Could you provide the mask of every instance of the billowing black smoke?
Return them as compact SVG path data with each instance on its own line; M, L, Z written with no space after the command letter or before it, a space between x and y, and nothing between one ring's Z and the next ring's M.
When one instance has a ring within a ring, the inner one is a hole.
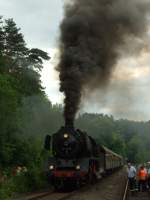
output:
M95 87L102 87L108 84L113 70L123 48L127 51L131 48L140 46L140 50L144 43L142 39L147 31L148 18L147 15L150 7L148 1L144 0L69 0L65 7L65 16L61 24L60 49L61 54L59 63L57 69L60 74L60 91L64 92L65 96L65 106L64 115L66 122L73 122L76 113L79 107L82 94L84 87L92 89ZM135 49L136 52L139 49ZM130 41L130 44L127 42Z

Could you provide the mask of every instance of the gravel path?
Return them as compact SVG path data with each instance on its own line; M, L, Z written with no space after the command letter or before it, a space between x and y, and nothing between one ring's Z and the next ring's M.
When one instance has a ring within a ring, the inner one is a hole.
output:
M99 183L88 189L90 190L82 192L81 192L78 194L77 194L70 198L72 200L122 200L123 193L125 188L126 180L125 172L124 171L120 171L118 172L117 172L111 176L104 179Z

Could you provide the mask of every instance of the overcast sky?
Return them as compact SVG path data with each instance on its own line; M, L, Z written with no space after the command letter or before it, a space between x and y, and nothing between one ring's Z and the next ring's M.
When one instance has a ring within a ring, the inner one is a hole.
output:
M25 39L29 45L33 46L37 46L41 48L51 48L56 46L56 44L55 40L57 36L58 30L58 26L62 17L63 7L63 1L61 0L25 0L26 1L18 0L0 0L0 15L2 15L7 18L14 18L15 21L22 31L25 36Z
M59 92L59 81L53 66L54 66L56 50L57 46L57 41L59 33L59 25L61 20L63 16L63 0L27 0L23 1L19 0L0 0L0 15L4 16L4 18L13 18L15 21L18 27L20 27L23 34L26 42L29 47L35 47L40 48L48 52L52 58L51 61L45 63L44 68L42 74L42 79L44 87L46 87L46 92L52 102L54 103L58 102L58 103L62 102L63 97Z
M61 20L63 16L63 0L27 0L23 1L19 0L0 0L0 14L6 18L13 18L17 24L17 26L21 28L21 31L24 35L27 43L29 47L35 47L40 48L49 52L52 59L44 64L44 68L42 74L42 78L43 84L46 88L46 92L48 96L53 103L63 103L63 97L59 90L59 84L58 75L54 69L54 65L56 65L57 59L56 59L58 50L57 49L57 41L59 33L59 25ZM82 107L80 112L103 112L108 114L112 114L118 118L126 118L138 120L150 120L150 96L149 92L150 88L150 57L149 52L144 52L141 56L137 58L124 58L118 62L116 70L110 84L106 91L97 91L90 95L88 99L83 99ZM120 92L121 90L127 92Z

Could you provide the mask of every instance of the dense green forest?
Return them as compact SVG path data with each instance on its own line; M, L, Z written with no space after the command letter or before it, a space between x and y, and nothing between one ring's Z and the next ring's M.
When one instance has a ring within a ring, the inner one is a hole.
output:
M77 119L76 123L77 125L85 130L96 139L100 144L105 145L116 152L121 154L128 160L132 162L139 163L144 163L150 160L150 151L149 147L150 143L150 122L141 122L131 121L123 119L117 120L114 119L113 116L109 116L100 114L83 114Z
M9 199L13 193L31 191L45 186L46 184L42 173L43 147L44 138L46 134L51 134L58 130L60 126L64 124L63 119L63 105L53 105L47 97L42 86L40 78L40 74L43 67L43 62L50 59L49 55L45 52L37 48L28 49L23 36L13 19L6 19L0 18L0 199ZM75 126L86 131L95 138L100 144L105 145L115 151L132 161L142 163L150 160L150 151L149 147L150 143L150 122L138 122L121 119L122 120L116 120L111 116L100 114L90 114L86 113L76 118ZM19 165L20 166L24 166L28 169L26 173L14 178L12 175L12 169Z

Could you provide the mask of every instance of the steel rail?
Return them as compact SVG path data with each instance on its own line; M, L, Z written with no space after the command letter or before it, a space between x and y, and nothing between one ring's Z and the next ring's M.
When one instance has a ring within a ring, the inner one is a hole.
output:
M43 194L38 195L33 197L30 197L26 200L36 200L53 194L55 193L52 191L50 192L46 192Z
M127 195L129 183L129 180L127 180L124 193L123 198L122 200L126 200L127 199Z

